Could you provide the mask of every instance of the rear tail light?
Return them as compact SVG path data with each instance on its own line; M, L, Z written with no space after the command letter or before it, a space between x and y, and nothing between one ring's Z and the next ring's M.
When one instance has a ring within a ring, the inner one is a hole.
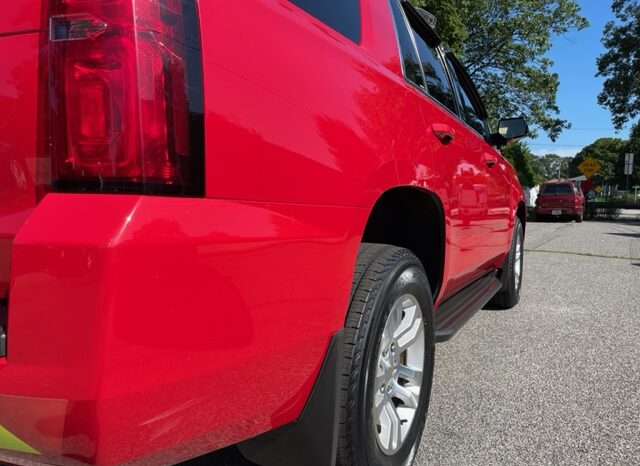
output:
M196 0L51 0L49 24L49 109L53 189L58 191L129 192L202 195L204 191L203 108L202 69Z

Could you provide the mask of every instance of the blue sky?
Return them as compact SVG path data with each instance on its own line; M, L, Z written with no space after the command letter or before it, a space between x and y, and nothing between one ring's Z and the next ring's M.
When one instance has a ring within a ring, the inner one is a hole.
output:
M557 102L560 108L561 118L568 120L573 124L572 129L565 131L554 144L542 132L537 139L528 141L531 149L537 155L555 153L565 156L573 156L584 147L600 137L618 137L627 138L629 134L629 127L617 134L613 126L609 111L597 104L597 95L601 91L603 79L594 77L597 71L596 58L605 50L600 41L605 23L614 19L611 9L611 0L577 0L582 8L582 15L586 17L590 24L589 28L578 32L570 32L564 36L555 38L553 47L549 54L550 58L555 62L554 71L560 75L560 85Z

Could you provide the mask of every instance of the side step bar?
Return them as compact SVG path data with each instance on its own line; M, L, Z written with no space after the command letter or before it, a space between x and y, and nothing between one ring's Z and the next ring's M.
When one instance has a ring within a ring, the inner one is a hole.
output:
M502 287L501 281L496 278L496 271L479 279L450 298L441 304L435 312L435 334L436 342L443 342L448 340L478 311L483 308Z

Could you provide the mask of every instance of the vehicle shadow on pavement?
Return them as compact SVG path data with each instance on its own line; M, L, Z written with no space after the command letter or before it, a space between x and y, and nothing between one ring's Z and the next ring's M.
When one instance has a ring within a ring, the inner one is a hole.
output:
M607 233L605 234L612 235L625 237L636 238L640 238L640 233Z
M243 457L239 450L234 446L233 446L196 458L180 463L174 466L259 466L254 463L249 461Z

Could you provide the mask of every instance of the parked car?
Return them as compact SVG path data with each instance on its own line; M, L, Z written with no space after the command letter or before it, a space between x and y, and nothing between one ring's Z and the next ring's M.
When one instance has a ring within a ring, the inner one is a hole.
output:
M585 198L580 188L574 182L567 180L553 180L542 184L536 203L536 215L539 220L543 220L553 218L568 218L573 219L580 224L584 220Z
M257 464L354 465L411 464L422 434L431 388L435 340L446 341L485 303L508 309L518 302L522 283L525 204L514 170L495 148L528 133L522 118L502 120L496 133L490 132L485 109L468 74L430 26L431 17L402 0L250 0L234 2L183 0L15 0L4 3L0 24L0 282L0 456L4 462L56 464L171 464L234 444Z

